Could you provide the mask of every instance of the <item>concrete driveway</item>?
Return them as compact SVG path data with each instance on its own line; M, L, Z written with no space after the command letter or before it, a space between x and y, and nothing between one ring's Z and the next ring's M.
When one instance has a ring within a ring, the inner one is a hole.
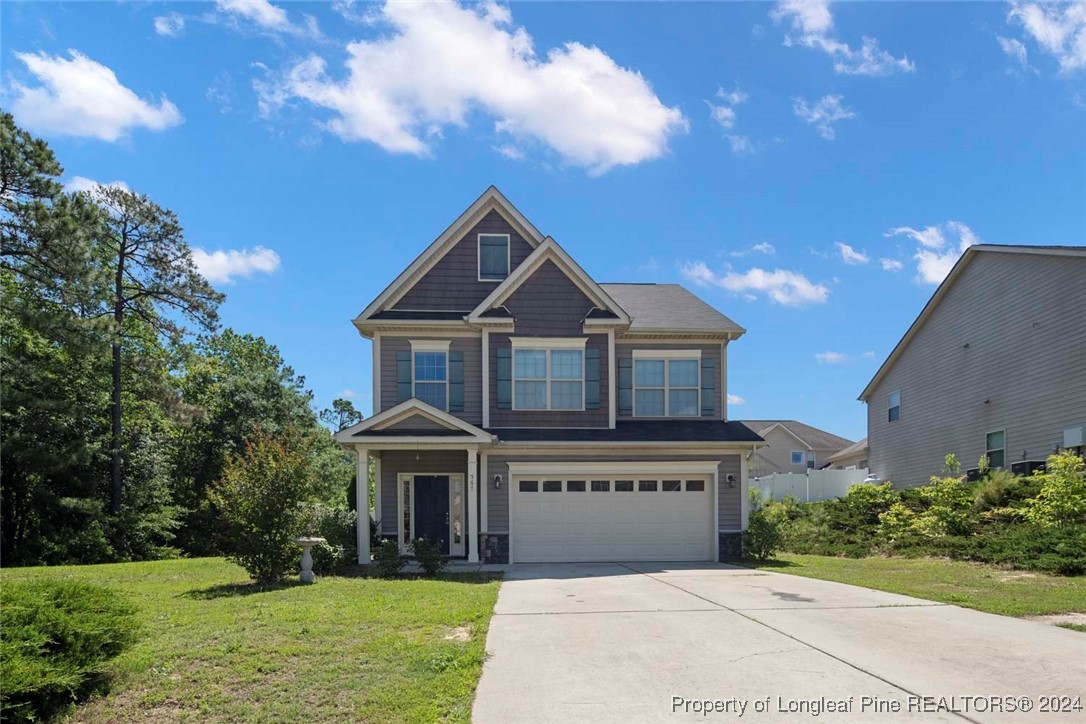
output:
M474 705L473 720L479 724L522 722L648 722L683 719L709 721L878 721L895 718L922 721L1086 721L1086 710L1044 713L1045 696L1068 695L1071 701L1056 701L1057 708L1073 708L1075 696L1086 707L1086 634L853 586L718 564L628 564L516 565L508 569L488 632L486 662Z

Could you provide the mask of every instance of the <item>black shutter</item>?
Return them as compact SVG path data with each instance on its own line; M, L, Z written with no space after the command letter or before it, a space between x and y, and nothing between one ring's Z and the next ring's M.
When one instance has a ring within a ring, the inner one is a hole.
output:
M450 351L448 357L448 383L449 387L448 412L462 412L464 408L464 355L462 351Z
M708 417L713 417L715 410L715 393L716 389L715 360L710 358L703 358L701 361L701 416Z
M512 408L512 352L511 347L499 347L495 350L497 359L496 380L496 388L497 396L496 405L497 409L508 410Z
M590 348L585 349L585 409L598 409L600 405L600 349Z
M413 395L411 351L407 350L396 351L397 403L410 399Z
M625 357L617 359L618 367L618 409L617 411L619 415L633 415L633 358Z

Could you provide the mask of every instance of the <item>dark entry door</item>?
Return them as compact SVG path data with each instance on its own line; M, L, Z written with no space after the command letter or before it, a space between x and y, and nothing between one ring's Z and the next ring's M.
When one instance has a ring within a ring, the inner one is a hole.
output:
M416 532L414 537L424 537L430 540L441 541L441 552L447 555L449 551L449 476L416 476L414 478L414 508Z

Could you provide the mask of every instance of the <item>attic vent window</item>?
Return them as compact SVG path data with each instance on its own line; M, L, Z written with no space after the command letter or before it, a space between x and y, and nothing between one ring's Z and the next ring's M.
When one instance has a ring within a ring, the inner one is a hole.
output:
M506 234L478 234L478 281L502 281L509 275L510 267L510 236Z

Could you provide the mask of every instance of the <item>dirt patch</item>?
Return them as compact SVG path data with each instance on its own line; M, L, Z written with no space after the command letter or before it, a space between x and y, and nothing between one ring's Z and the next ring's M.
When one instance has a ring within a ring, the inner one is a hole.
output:
M1014 573L1001 575L999 579L1003 583L1026 580L1038 578L1035 573L1022 572L1018 573Z
M470 626L460 626L447 629L443 637L444 640L460 642L469 642L473 637L473 632Z
M1054 614L1025 617L1029 620L1054 625L1067 623L1083 625L1086 625L1086 613L1064 613L1062 614Z

